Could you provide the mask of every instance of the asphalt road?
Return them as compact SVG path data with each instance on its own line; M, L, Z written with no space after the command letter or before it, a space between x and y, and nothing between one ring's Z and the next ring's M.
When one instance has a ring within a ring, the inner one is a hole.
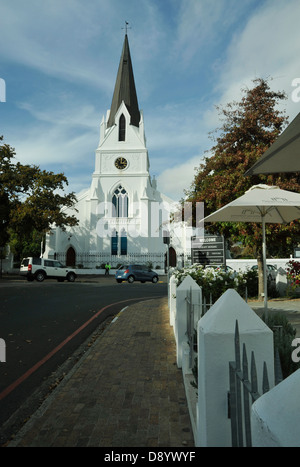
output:
M0 363L0 446L8 439L37 408L55 386L80 358L93 340L99 335L115 315L126 306L141 300L164 296L168 293L166 281L155 284L127 283L117 284L113 277L81 279L73 283L61 283L49 280L40 283L21 280L0 281L0 338L4 339L6 344L6 362Z

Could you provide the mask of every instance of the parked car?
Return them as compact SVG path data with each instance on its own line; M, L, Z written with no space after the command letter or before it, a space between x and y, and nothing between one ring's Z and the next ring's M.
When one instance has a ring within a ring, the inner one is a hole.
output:
M120 283L123 281L127 281L132 284L135 280L144 283L148 281L155 283L159 282L158 281L158 275L148 267L143 265L123 265L116 271L115 276L117 282Z
M267 280L270 281L274 281L276 279L277 269L274 265L268 264L267 265ZM250 268L253 270L258 271L258 267L259 266L255 265Z
M26 276L27 280L30 281L36 280L40 282L47 278L55 278L59 281L64 281L65 279L70 282L74 282L76 278L76 273L74 269L68 267L64 267L59 261L41 258L31 257L27 257L22 260L20 268L20 276Z

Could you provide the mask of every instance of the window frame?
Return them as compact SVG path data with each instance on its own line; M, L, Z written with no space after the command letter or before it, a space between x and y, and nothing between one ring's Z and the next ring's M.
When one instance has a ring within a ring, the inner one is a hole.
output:
M119 137L118 141L121 142L126 140L126 119L123 113L122 113L119 119Z
M119 185L114 191L112 197L112 217L121 218L128 218L128 212L129 198L127 190L121 185Z

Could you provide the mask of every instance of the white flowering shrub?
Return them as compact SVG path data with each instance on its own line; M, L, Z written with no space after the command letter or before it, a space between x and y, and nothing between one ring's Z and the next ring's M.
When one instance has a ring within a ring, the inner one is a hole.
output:
M176 281L176 285L179 286L186 276L190 275L198 285L202 287L204 297L209 297L211 293L213 302L217 300L227 289L231 288L236 290L240 295L244 296L249 279L255 278L253 272L248 271L245 273L233 271L226 271L221 267L205 267L199 264L193 264L193 265L183 269L173 271Z

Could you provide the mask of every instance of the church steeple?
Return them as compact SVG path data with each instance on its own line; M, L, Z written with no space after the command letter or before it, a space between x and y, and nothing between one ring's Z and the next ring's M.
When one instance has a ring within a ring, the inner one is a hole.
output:
M133 71L129 47L128 38L126 32L123 47L117 77L114 91L112 101L109 118L107 124L108 128L114 125L115 116L123 100L131 117L131 124L139 128L140 116Z

